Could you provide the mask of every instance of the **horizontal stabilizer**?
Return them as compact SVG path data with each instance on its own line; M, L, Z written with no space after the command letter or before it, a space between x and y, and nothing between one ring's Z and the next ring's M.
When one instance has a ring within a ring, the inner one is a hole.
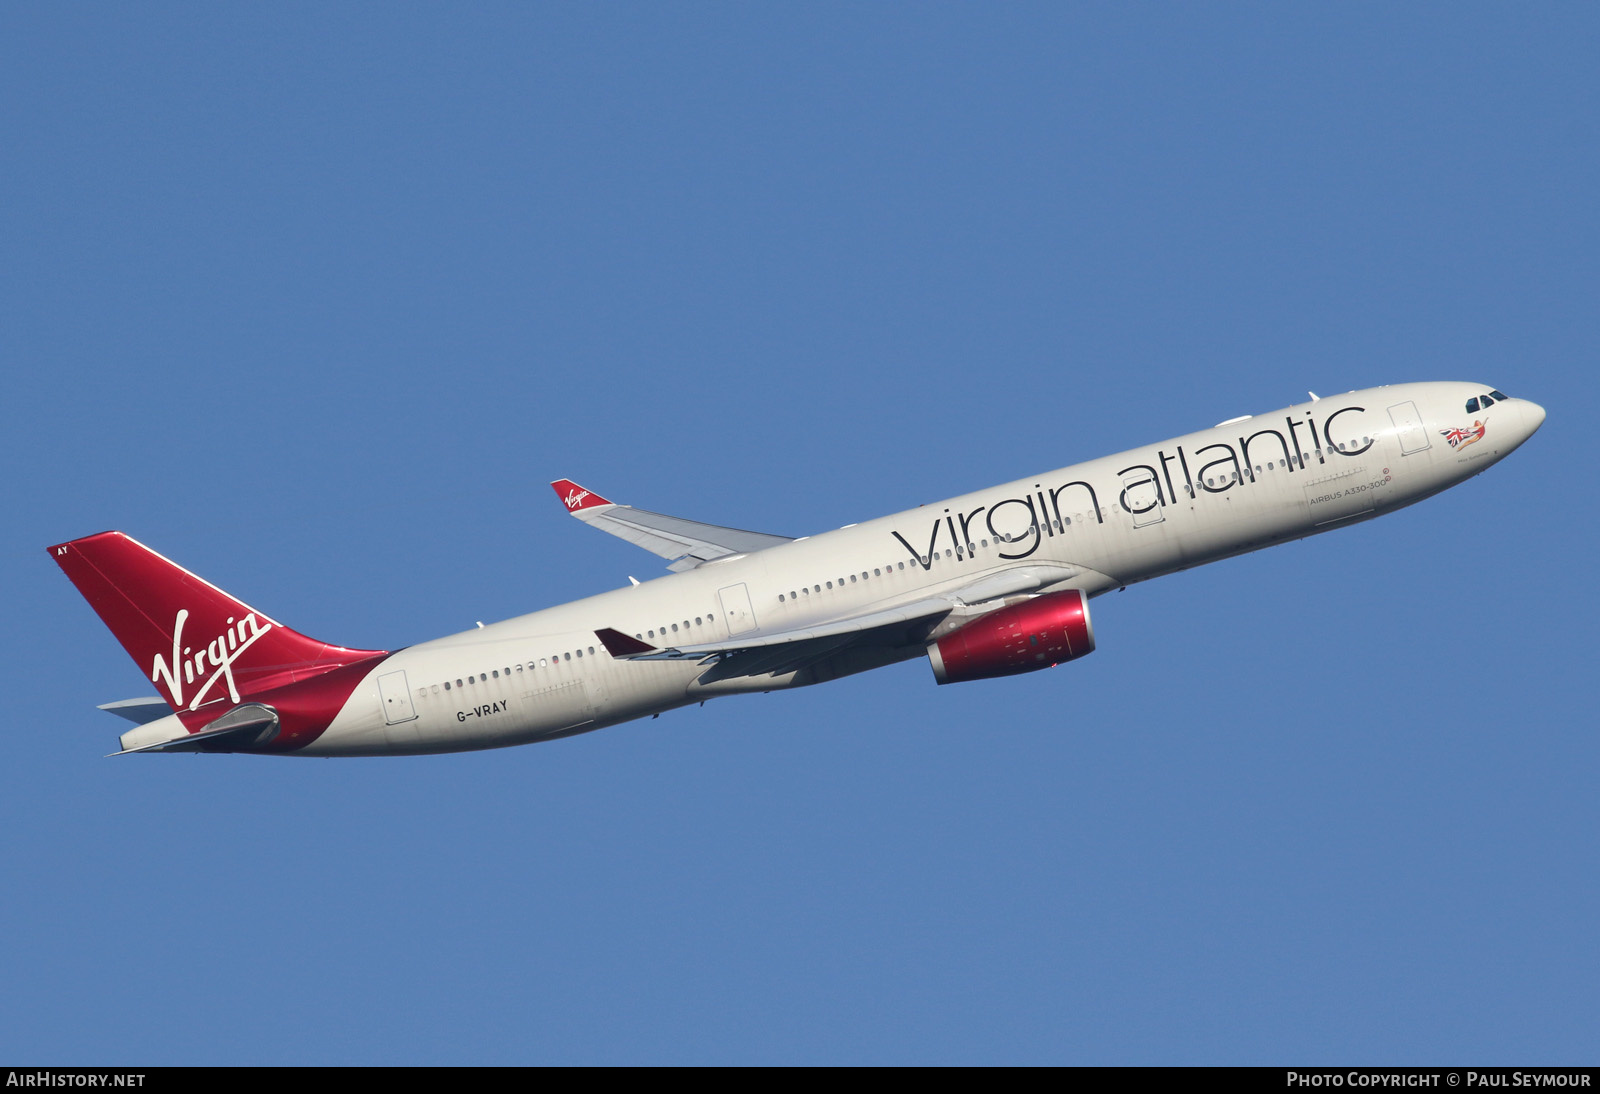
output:
M160 719L172 713L172 708L159 696L128 699L100 705L97 708L141 725Z
M236 707L197 732L143 746L125 749L111 756L148 752L221 752L232 751L242 747L269 743L277 734L279 723L278 712L263 704L250 703Z
M676 572L694 568L707 561L732 555L751 553L793 541L788 537L713 525L616 504L564 478L552 483L552 487L572 515L601 530L626 540L672 562L668 568Z

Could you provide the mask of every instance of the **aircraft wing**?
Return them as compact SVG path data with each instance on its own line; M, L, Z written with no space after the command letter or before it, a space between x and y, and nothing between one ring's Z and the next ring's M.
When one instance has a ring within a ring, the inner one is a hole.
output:
M694 660L714 663L703 681L733 676L792 671L850 645L907 641L905 632L912 625L938 621L959 607L1068 582L1094 592L1115 586L1114 580L1089 568L1051 564L1037 564L1005 569L951 591L899 605L792 629L736 635L722 642L660 647L607 627L595 632L612 657L623 660Z
M667 569L677 572L692 569L709 560L737 554L747 554L792 541L789 537L713 525L616 504L564 478L551 484L572 515L596 528L622 538L671 561Z

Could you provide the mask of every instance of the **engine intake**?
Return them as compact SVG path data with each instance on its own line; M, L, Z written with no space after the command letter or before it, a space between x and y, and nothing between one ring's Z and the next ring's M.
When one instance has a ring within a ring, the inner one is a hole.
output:
M1013 675L1039 670L1084 656L1096 648L1086 596L1078 589L1042 595L982 616L928 645L927 652L937 683L942 684Z

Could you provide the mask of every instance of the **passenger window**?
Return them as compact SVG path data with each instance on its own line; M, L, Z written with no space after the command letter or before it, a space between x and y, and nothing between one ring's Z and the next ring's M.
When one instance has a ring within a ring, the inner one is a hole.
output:
M881 569L875 568L873 572L875 577L883 575Z
M572 660L572 656L570 652L564 653L564 659L568 661Z
M851 583L855 583L857 579L854 574L851 574L849 579Z
M785 602L785 594L780 593L779 597L780 603Z
M676 633L679 629L678 624L675 623L671 625L671 631Z
M446 681L443 686L445 691L451 690L451 686L450 682Z
M696 626L702 625L702 617L696 617L694 622ZM794 594L791 590L790 597L793 598Z
M544 658L539 658L539 667L547 667L548 661Z
M499 675L499 671L494 669L493 674L494 678L498 679Z

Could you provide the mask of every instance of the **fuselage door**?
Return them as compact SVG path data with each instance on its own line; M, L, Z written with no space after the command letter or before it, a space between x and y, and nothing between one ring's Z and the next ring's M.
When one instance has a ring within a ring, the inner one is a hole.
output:
M1388 413L1396 429L1403 456L1426 450L1430 447L1430 440L1423 420L1414 402L1408 401L1388 407Z
M719 599L730 636L744 633L756 629L757 625L746 584L740 583L719 590Z
M378 683L386 725L392 725L413 720L417 717L409 691L405 672L401 669L378 676Z
M1140 527L1164 521L1164 515L1160 489L1148 468L1140 468L1128 472L1122 476L1123 489L1122 500L1132 516L1134 527Z

